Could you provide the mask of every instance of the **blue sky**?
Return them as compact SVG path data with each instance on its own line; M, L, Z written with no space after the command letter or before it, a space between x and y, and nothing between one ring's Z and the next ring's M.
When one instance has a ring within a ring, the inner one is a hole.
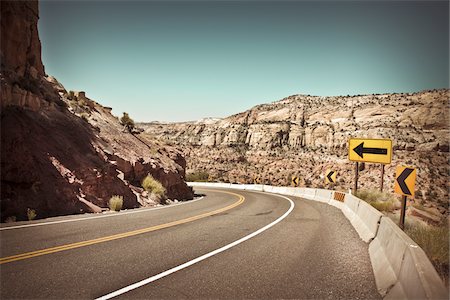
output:
M135 121L184 121L210 117L224 117L248 109L257 104L271 102L293 94L336 95L405 92L448 87L449 83L449 9L447 1L192 1L44 1L40 2L39 28L43 60L47 74L55 76L68 90L85 90L88 96L104 105L113 107L113 114L120 115L126 110Z

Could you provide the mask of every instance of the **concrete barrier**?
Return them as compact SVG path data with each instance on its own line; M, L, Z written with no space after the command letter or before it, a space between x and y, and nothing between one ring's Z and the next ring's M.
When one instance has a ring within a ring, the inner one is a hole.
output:
M304 198L312 200L314 200L316 192L316 189L310 188L305 188L305 191Z
M316 189L316 191L314 199L315 200L323 202L328 203L332 198L333 191L322 189Z
M345 215L350 222L354 222L353 221L356 216L356 214L360 201L358 198L352 195L348 194L345 195L344 205L342 209L343 214Z
M369 246L369 253L379 293L385 298L390 299L448 299L448 293L441 280L428 258L421 248L398 227L388 218L383 216L376 236Z
M360 202L357 209L356 216L351 223L360 236L362 240L363 240L367 243L374 239L377 233L379 226L380 220L383 214L371 206L371 205L364 201L360 200Z
M248 184L250 185L244 185L246 186L245 190L257 191L261 191L261 193L264 189L263 190L263 185L259 184L253 184L255 185Z
M298 197L302 197L304 198L306 194L306 192L305 188L296 188L293 192L293 196Z
M281 191L281 187L275 186L269 186L271 187L266 190L266 186L265 189L265 191L273 193L281 193L282 189Z

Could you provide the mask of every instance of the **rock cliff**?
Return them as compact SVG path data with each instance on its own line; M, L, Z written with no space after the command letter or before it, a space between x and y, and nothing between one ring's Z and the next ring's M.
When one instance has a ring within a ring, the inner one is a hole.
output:
M142 124L146 132L160 139L183 148L188 161L188 172L207 171L210 175L210 180L253 183L254 177L260 177L264 182L276 185L289 185L293 175L300 177L301 186L320 187L324 186L324 172L329 168L338 172L338 182L336 188L344 190L352 187L354 164L347 159L349 137L378 138L388 138L393 140L394 154L392 164L386 166L385 190L392 190L395 167L400 164L411 165L418 168L417 191L416 201L422 201L424 205L434 207L444 214L448 212L448 175L450 170L448 161L449 143L449 89L407 93L329 97L319 97L307 95L294 95L272 103L257 106L247 111L222 119L183 123L152 123ZM380 178L380 165L366 164L365 170L360 172L359 185L363 188L375 188L379 186Z
M104 107L79 92L75 98L53 77L45 76L44 67L41 60L41 47L37 31L38 11L38 1L1 1L1 113L1 221L27 219L27 209L35 210L37 218L94 211L99 211L105 206L112 195L124 196L124 209L156 204L158 199L153 198L140 188L140 182L147 174L151 174L165 186L168 198L192 199L193 193L184 181L186 163L180 152L175 148L153 141L144 134L132 134L124 130L118 119L111 114L111 109Z

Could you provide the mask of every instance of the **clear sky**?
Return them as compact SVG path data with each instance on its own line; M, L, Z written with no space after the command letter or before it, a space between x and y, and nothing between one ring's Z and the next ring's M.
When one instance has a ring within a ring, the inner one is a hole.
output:
M126 110L135 121L179 121L194 120L206 117L223 117L246 110L257 104L271 102L293 94L335 95L406 92L449 87L449 1L195 1L40 1L40 16L39 25L43 60L47 74L55 76L68 90L85 90L88 96L104 105L113 107L113 114L120 115Z

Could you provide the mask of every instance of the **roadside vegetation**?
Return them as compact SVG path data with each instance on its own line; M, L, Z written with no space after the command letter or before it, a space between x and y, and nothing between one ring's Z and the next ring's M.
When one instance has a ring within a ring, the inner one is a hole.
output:
M109 207L111 211L119 211L122 209L123 203L123 196L115 195L111 197L109 201Z
M120 123L131 133L133 130L135 126L134 120L130 118L128 113L124 112L123 111L123 115L120 119Z
M33 209L27 208L27 216L29 221L30 221L35 219L37 215L35 210Z
M382 212L392 212L396 209L400 208L400 203L396 196L390 193L382 192L378 190L358 190L356 194L357 197L365 201L378 210Z
M186 175L186 181L191 182L208 182L209 176L209 175L207 172L203 171L198 171L196 172L190 173Z
M142 187L148 192L156 195L160 197L165 197L166 191L166 190L163 186L158 180L154 179L152 175L147 175L142 182Z

